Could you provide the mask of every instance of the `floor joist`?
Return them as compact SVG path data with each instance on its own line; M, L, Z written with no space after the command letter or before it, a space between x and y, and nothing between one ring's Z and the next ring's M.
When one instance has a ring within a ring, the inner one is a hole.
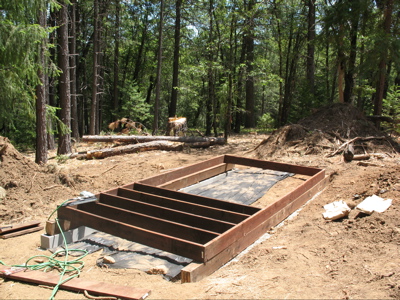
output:
M193 259L196 263L190 264L181 272L182 282L191 282L196 281L211 273L242 251L268 230L284 219L322 189L327 180L323 169L300 166L227 155L223 155L203 162L180 168L120 187L96 195L98 201L74 206L61 207L58 211L58 218L71 221L70 227L86 226L136 242ZM232 169L235 165L254 167L303 175L307 178L303 183L289 191L286 195L264 208L259 208L227 201L184 193L177 190Z

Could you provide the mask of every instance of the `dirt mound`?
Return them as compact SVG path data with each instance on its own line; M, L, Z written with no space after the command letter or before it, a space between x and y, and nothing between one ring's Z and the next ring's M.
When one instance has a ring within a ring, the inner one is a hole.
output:
M18 223L24 220L32 219L46 215L55 208L54 201L59 202L58 197L60 196L67 199L74 194L72 188L71 180L65 180L71 176L62 170L57 164L49 164L45 166L40 166L22 154L11 144L7 138L0 136L0 186L4 194L0 200L0 223L8 224L11 223Z
M262 158L266 157L287 155L297 153L300 155L319 154L332 154L339 150L345 150L340 147L350 140L354 138L355 154L374 153L379 152L388 153L399 152L399 147L396 141L377 129L372 122L368 121L364 115L356 108L349 104L337 103L323 108L296 124L287 125L275 131L266 139L261 142L255 149L258 157Z
M344 103L336 103L322 108L318 110L310 116L297 122L310 130L319 130L325 132L330 132L345 139L350 139L356 137L379 136L385 135L377 129L372 122L368 121L362 112L352 105Z

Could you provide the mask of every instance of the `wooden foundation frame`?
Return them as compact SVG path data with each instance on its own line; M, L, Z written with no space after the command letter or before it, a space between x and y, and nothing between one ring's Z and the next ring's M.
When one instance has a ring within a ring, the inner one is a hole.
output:
M61 207L58 211L58 218L70 221L70 228L86 226L123 238L193 259L195 262L185 267L181 272L182 283L197 281L212 273L250 245L271 228L283 220L324 188L327 181L324 169L314 168L227 155L218 157L158 175L97 194L96 202ZM236 165L240 165L288 172L309 176L304 182L270 205L264 208L260 208L184 193L177 190L232 169Z

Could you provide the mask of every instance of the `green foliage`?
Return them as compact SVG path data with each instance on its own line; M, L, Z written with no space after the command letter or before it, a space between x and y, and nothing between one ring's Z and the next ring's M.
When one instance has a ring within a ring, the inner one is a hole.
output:
M400 134L400 86L391 86L388 92L387 97L386 99L383 99L383 115L391 117L395 122L396 123L392 124L386 122L385 121L383 125L394 130L398 133Z
M46 104L47 131L49 134L53 134L60 133L64 135L71 132L71 129L69 128L58 118L57 113L60 109L59 107L54 107Z
M260 117L258 121L258 127L265 130L270 130L274 128L274 125L275 121L273 117L268 113L266 113Z
M66 163L69 158L69 156L67 155L57 155L55 159L56 159L56 160L59 164L63 164Z
M128 118L136 122L140 122L141 123L146 124L150 121L152 117L150 111L151 105L145 102L145 98L139 90L137 86L134 82L129 82L121 91L121 100L122 104L120 110L118 114L121 118L124 117Z

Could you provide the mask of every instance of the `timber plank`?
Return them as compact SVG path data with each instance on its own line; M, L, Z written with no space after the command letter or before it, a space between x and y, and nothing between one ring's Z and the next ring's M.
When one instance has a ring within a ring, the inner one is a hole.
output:
M256 159L250 158L241 157L230 155L225 155L224 160L225 163L230 163L248 166L250 167L254 167L274 170L286 172L299 174L312 176L319 172L322 169L307 167L291 164L274 162L270 161Z
M299 186L294 190L290 192L285 196L251 216L240 224L231 229L224 234L212 240L205 245L205 261L207 261L222 251L237 240L248 233L254 228L263 222L271 216L276 214L281 211L288 214L292 213L283 209L290 205L295 205L292 203L324 179L325 175L324 169ZM307 200L304 198L300 198L302 199Z
M112 220L115 220L126 224L167 235L177 238L201 244L204 244L218 236L218 233L204 230L196 228L170 221L134 212L124 209L116 208L112 206L100 203L95 204L93 203L87 203L85 204L79 205L78 209L84 211Z
M36 226L34 227L33 227L17 231L9 233L3 234L0 235L0 238L5 239L22 235L34 232L39 231L45 228L42 226Z
M124 188L120 188L118 194L122 196L149 203L166 207L173 209L207 217L231 223L239 223L248 217L249 215L229 210L229 207L225 209L212 207L205 204L198 204L191 202L170 197L162 196L161 192L160 195L155 195L152 193L142 192L134 190L129 190ZM192 200L196 199L196 197L193 197Z
M220 174L230 170L233 168L233 164L227 164L223 163L188 175L179 178L172 181L166 182L162 184L158 185L158 187L168 189L175 190L175 191L180 189L197 183L201 181Z
M91 281L79 278L74 278L60 285L61 289L73 291L82 293L86 291L93 295L102 296L113 296L121 299L134 300L145 299L150 295L151 291L147 289L140 289L128 286L116 285L104 282ZM47 272L29 270L11 274L5 275L2 271L6 270L8 267L4 266L0 266L0 275L3 277L8 279L21 281L40 285L53 286L57 285L60 278L59 274Z
M183 283L196 282L211 274L221 267L253 243L271 228L275 226L288 217L292 213L298 209L319 192L323 190L329 181L329 177L327 176L313 187L290 203L283 209L270 216L257 226L241 238L237 240L211 259L203 263L198 262L194 262L185 267L181 271L181 282Z
M166 182L172 181L177 179L203 170L214 166L220 164L224 162L224 156L219 156L214 158L184 167L179 168L175 170L170 171L166 173L161 174L139 181L141 183L149 185L156 186L160 185Z
M147 193L171 198L188 202L193 203L204 205L212 207L231 211L248 215L252 215L260 210L260 208L258 208L246 205L210 198L186 193L152 186L139 183L135 183L133 186L133 189Z
M39 226L40 222L41 221L31 221L24 223L15 225L11 225L3 227L0 226L0 234L9 233L23 229L29 228L30 227Z
M132 199L119 196L115 196L107 194L101 194L98 201L101 203L128 210L167 220L210 231L221 233L234 226L235 224L214 219L190 213L182 212L181 211L147 203Z
M127 224L96 215L88 212L82 211L74 207L61 207L58 211L59 218L65 219L71 221L71 228L76 228L80 226L85 226L116 236L162 250L180 255L198 261L204 261L204 245L177 238L149 230Z

